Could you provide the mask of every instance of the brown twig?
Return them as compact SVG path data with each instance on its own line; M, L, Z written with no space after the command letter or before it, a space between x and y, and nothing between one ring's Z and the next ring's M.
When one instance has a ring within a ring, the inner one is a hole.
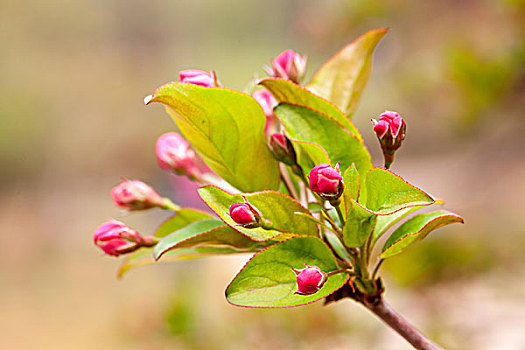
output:
M381 296L372 302L366 300L362 301L364 305L410 343L415 348L419 350L441 350L443 349L427 338L417 329L388 305Z

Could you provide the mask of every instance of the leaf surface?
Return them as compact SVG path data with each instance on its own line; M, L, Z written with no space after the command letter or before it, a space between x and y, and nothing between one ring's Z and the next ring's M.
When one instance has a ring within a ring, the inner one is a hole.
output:
M175 247L177 243L191 238L216 228L224 225L222 221L215 219L205 219L203 220L197 221L174 232L168 235L159 241L155 246L153 251L154 257L157 260L165 253Z
M355 126L339 108L331 102L290 81L281 79L265 79L258 83L269 90L279 103L284 103L303 106L323 113L329 116L338 122L360 140L362 141L362 138L358 130Z
M432 205L435 201L432 197L420 189L410 184L399 176L387 170L379 168L375 168L368 173L365 180L366 186L366 208L377 214L384 215L390 214L405 208L419 206Z
M201 220L207 219L211 219L214 217L212 215L205 212L190 208L183 208L177 212L171 217L165 220L157 229L154 234L157 237L164 237L194 222Z
M162 260L156 261L153 256L153 248L142 248L125 259L120 266L117 275L120 279L128 272L133 269L141 266L145 266L157 263L171 262L180 260L193 259L219 255L244 253L246 252L227 246L200 246L196 247L178 249L169 251L163 255Z
M279 181L278 163L269 152L266 142L264 131L266 120L263 110L253 98L243 93L223 88L208 88L186 83L168 83L156 90L154 94L146 98L146 103L157 102L167 105L167 110L183 134L190 142L211 169L233 186L242 191L249 192L268 189L278 189ZM254 166L254 154L257 158L257 166Z
M343 230L343 237L345 245L349 247L359 247L364 245L374 229L376 222L378 216L370 212L354 201L352 200L349 207L347 207L347 212L346 221Z
M387 32L387 28L380 28L365 32L355 40L343 48L323 64L315 74L311 82L307 88L316 94L334 103L345 113L350 116L355 110L370 76L372 64L372 55L377 45L381 39Z
M283 123L290 138L301 141L313 142L321 146L327 153L333 163L339 162L342 169L345 169L355 163L357 169L360 174L366 174L372 167L371 158L365 146L353 135L339 123L327 115L305 107L288 104L281 104L274 109L275 113ZM305 171L310 171L310 169L305 169Z
M275 227L281 230L266 230L260 227L252 228L245 228L236 224L230 216L229 211L230 206L236 203L244 202L242 195L232 195L216 187L211 186L207 186L199 189L198 191L201 197L210 207L227 225L240 232L255 241L265 241L281 236L279 239L285 239L297 235L318 235L317 225L303 216L294 214L298 212L310 215L308 211L292 198L282 193L271 191L267 191L245 194L244 197L261 212L264 218L271 221Z
M458 215L445 211L436 211L429 213L416 215L397 228L387 240L383 248L380 258L383 259L391 257L398 254L411 245L425 238L429 233L438 228L447 225L458 222L463 223L463 219Z
M299 295L293 293L297 290L296 275L291 268L303 269L305 264L315 265L325 272L334 271L338 269L335 258L326 244L316 237L295 237L284 242L271 246L256 254L244 267L227 288L226 293L227 300L234 305L250 307L266 307L270 308L299 306L317 301L332 293L343 285L349 277L346 273L340 273L329 276L322 288L313 295Z

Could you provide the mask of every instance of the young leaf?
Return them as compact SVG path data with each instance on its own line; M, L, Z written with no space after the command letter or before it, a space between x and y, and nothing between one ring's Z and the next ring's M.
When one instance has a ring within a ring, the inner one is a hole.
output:
M328 164L333 165L327 153L322 147L315 143L304 141L300 141L291 139L291 143L292 142L297 155L297 163L300 165L304 172L306 172L319 164ZM308 176L308 173L304 174Z
M157 237L164 237L194 222L201 220L207 219L211 219L214 217L207 213L197 210L190 208L183 208L177 212L171 217L166 220L159 226L154 234Z
M435 202L433 198L420 189L410 184L397 175L387 170L379 168L375 168L368 173L365 180L367 197L366 200L366 208L380 215L387 215L408 207L429 205Z
M284 103L303 106L323 113L329 116L338 122L361 141L363 140L358 130L355 126L339 108L330 101L326 100L302 87L288 80L278 79L265 79L258 83L268 89L279 103Z
M201 197L210 207L227 225L256 241L265 241L281 236L279 239L289 238L295 235L317 235L317 225L301 215L295 215L295 211L310 215L308 211L292 198L279 192L268 191L245 194L244 195L248 202L257 208L262 214L264 218L272 222L275 227L280 230L266 230L261 227L251 228L245 228L236 224L229 215L229 210L230 206L236 203L244 202L242 195L233 195L213 186L207 186L199 189L198 191ZM283 237L283 232L287 233Z
M155 248L154 256L157 260L169 251L176 249L198 247L229 247L240 252L253 252L261 249L267 245L252 240L240 233L225 225L221 222L221 226L219 226L195 235L190 235L188 230L184 229L177 231L161 240Z
M193 223L174 232L160 240L154 248L153 254L155 259L157 260L165 253L174 247L179 242L193 237L223 225L222 221L215 219L205 219Z
M328 154L333 163L340 162L341 169L345 169L355 163L357 169L360 174L366 174L372 167L371 158L365 146L351 133L342 127L343 126L327 115L305 107L288 104L281 104L273 110L277 116L283 123L289 136L295 140L312 142L321 146Z
M253 98L243 93L223 88L207 88L191 84L179 83L169 83L160 87L153 95L148 97L147 103L154 102L159 102L167 106L168 111L181 131L205 161L209 167L230 184L242 191L248 192L269 189L277 189L279 184L278 162L274 159L267 147L264 132L266 119L261 107Z
M227 246L213 246L209 247L205 246L203 247L195 247L178 249L170 251L164 254L162 260L156 261L153 256L153 248L142 248L125 259L120 266L117 274L118 278L122 278L125 274L136 267L145 266L157 263L162 263L188 259L193 259L219 255L231 254L246 253L245 251L241 251L235 248Z
M397 228L387 240L383 248L380 258L383 259L399 254L407 247L423 239L432 231L440 227L457 222L464 223L463 219L458 215L445 211L435 211L435 212L417 215L407 221Z
M343 237L345 245L349 247L359 247L364 245L374 229L377 219L377 215L370 212L351 199L350 205L347 209L347 215L345 225L343 228Z
M423 205L421 206L416 206L403 209L391 214L378 216L377 222L373 234L371 244L374 245L377 241L388 229L407 216L415 211L416 211L428 205ZM443 200L436 200L435 204L443 204Z
M293 293L297 290L296 275L291 268L302 269L305 264L315 265L325 272L334 271L338 269L335 258L327 245L315 237L295 237L284 242L273 245L256 254L244 267L226 289L227 300L233 305L251 307L266 307L270 308L299 306L317 301L332 293L343 285L348 278L348 274L340 273L329 276L322 288L313 295L299 295Z
M210 214L191 208L182 208L182 209L166 220L158 227L154 234L154 236L161 238L166 236L196 221L214 218ZM125 273L131 269L136 267L155 263L155 260L152 255L153 248L143 248L135 252L128 254L123 261L118 272L118 278L122 277Z
M316 94L334 103L345 113L350 116L356 108L359 100L370 76L372 64L372 55L376 46L387 31L386 27L368 31L360 36L351 43L343 48L322 65L316 73L307 88Z
M345 170L343 174L344 191L342 197L341 206L341 210L344 215L348 215L348 211L352 206L352 200L357 201L359 200L360 192L360 177L358 172L354 164L353 164Z
M264 242L259 242L251 240L251 239L226 225L221 226L179 242L172 247L177 249L198 246L228 246L241 252L252 251L257 251L269 245L275 243L270 241Z

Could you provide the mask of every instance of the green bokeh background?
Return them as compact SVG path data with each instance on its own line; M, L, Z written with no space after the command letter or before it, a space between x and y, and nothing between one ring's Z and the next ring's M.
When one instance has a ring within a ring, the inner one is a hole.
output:
M429 335L449 349L523 349L525 345L523 296L525 292L523 199L525 195L525 127L523 105L525 98L525 3L519 0L469 1L415 1L269 0L265 1L71 0L26 1L0 0L0 161L0 311L1 349L408 349L407 343L350 300L326 307L319 304L287 310L248 310L227 305L222 292L247 257L224 257L139 268L117 281L117 260L103 256L92 244L92 231L110 215L147 234L167 215L157 211L128 215L120 213L109 200L109 191L123 176L143 179L179 203L204 206L195 196L195 187L180 177L170 176L157 167L154 152L155 137L175 127L160 105L145 107L141 99L163 83L176 79L179 69L215 69L223 85L242 90L249 79L283 49L292 48L309 56L308 75L336 50L367 29L388 26L390 30L377 49L372 77L354 118L378 166L382 159L368 120L387 109L399 111L407 121L407 139L392 169L446 202L446 207L464 216L467 224L445 227L405 253L384 264L388 301Z

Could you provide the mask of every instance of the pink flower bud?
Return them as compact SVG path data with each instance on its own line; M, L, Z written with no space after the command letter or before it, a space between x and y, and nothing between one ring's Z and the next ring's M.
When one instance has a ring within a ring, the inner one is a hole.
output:
M373 129L379 139L385 160L385 166L388 168L392 164L396 150L400 148L405 137L406 129L406 125L404 121L398 113L390 111L386 111L380 115L379 120L371 119L374 125Z
M164 203L164 199L158 193L145 183L139 180L129 180L123 179L122 182L111 190L111 196L115 204L120 208L130 210L139 210L148 209L154 207L163 207Z
M255 207L248 203L236 203L230 206L230 215L234 222L246 228L252 228L260 226L262 214L258 211Z
M272 110L278 105L277 101L269 91L265 89L261 89L256 91L252 93L252 97L260 104L266 116L265 133L267 137L280 129L280 122Z
M185 174L186 175L192 176L196 174L197 170L195 163L195 152L190 148L190 144L180 134L173 132L163 134L159 137L156 143L156 153L158 164L162 169L171 170L181 175Z
M211 71L211 74L204 71L198 70L184 70L179 72L180 81L183 83L188 83L205 87L216 87L221 85L217 81L214 71Z
M321 268L314 265L309 265L305 264L306 268L299 270L292 268L296 275L297 279L297 290L294 294L306 295L310 295L316 293L323 286L327 279L327 274L319 269Z
M321 164L314 167L309 174L310 189L320 195L324 199L331 201L337 200L343 194L344 186L338 163L334 169L328 164Z
M268 146L273 156L278 160L286 164L291 166L296 164L296 153L290 140L286 136L281 133L273 133L270 137L269 141Z
M388 122L384 121L385 120L381 120L377 122L376 122L373 129L379 139L382 139L386 134L388 132L389 126Z
M290 80L296 83L300 82L304 76L306 69L306 57L303 57L294 51L290 49L283 52L272 61L272 68L264 67L268 74L272 77L280 78Z
M138 249L143 244L143 239L138 232L130 228L121 222L115 220L111 220L98 227L94 234L94 243L108 255L117 257L118 256Z
M398 113L390 111L386 111L379 116L379 121L372 119L372 121L374 124L374 130L379 138L381 139L385 137L387 132L391 131L390 132L394 140L398 136L402 128L405 123Z
M267 117L274 117L274 113L273 110L277 105L278 104L276 100L273 96L269 91L265 89L261 89L256 91L252 93L252 97L260 104L264 112Z

